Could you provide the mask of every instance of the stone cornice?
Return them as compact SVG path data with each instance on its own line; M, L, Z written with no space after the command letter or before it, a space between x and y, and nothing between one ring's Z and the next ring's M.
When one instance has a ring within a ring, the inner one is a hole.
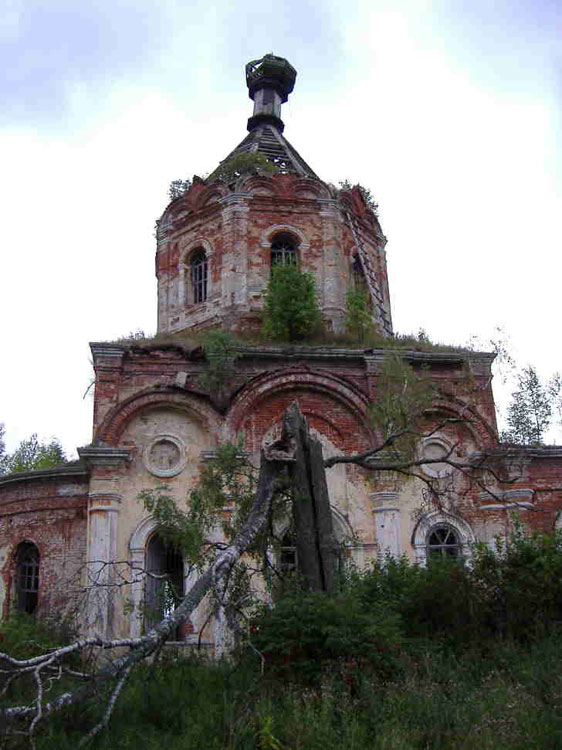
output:
M74 462L70 464L62 464L58 466L47 469L43 469L24 472L17 472L0 477L0 487L22 482L26 482L41 481L55 479L74 479L78 477L82 477L86 480L89 475L89 469L85 463L81 462Z
M125 346L117 343L91 342L90 344L90 348L95 361L97 357L113 358L118 359L122 358L125 351Z
M375 349L281 344L245 345L237 344L232 347L240 358L277 359L285 359L360 360L377 365L389 356L401 357L407 362L423 364L461 364L466 361L491 363L495 357L495 353L464 351L431 351L425 352L396 348ZM136 353L134 341L119 343L91 342L90 346L94 359L98 357L119 359L126 353ZM137 347L139 353L149 355L151 351L166 349L182 349L182 339L178 337L177 341L162 341L144 342Z
M119 466L131 460L131 449L103 446L86 446L77 449L81 459L88 467L99 466Z
M469 458L470 462L476 466L481 465L485 466L486 459L502 459L506 458L512 460L523 459L521 460L538 459L544 460L553 459L562 459L562 446L555 445L551 446L498 445L485 451L476 451L471 454Z

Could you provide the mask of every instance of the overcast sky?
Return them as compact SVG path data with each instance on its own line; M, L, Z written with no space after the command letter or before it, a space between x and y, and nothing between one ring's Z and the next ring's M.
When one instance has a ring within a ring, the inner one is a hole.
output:
M562 236L562 6L559 0L393 0L361 0L349 6L334 0L253 1L145 0L0 0L0 142L2 229L0 415L11 448L33 432L59 436L68 452L91 441L91 397L82 398L92 379L88 341L110 340L138 329L155 332L154 221L165 208L169 181L210 172L243 137L251 107L244 81L244 63L270 52L287 57L299 72L295 91L284 109L285 135L325 181L355 180L369 187L378 201L387 246L394 324L399 333L425 329L432 339L458 345L478 334L484 341L498 324L507 328L519 363L534 363L545 378L561 368L559 338Z

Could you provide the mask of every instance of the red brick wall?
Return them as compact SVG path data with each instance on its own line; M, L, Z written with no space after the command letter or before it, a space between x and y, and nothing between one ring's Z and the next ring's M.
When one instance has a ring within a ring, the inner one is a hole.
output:
M0 571L5 589L3 616L8 614L13 591L15 568L14 556L19 543L26 541L33 542L39 550L40 558L39 609L44 611L70 595L73 581L77 583L77 574L83 565L86 554L87 476L69 478L56 477L7 482L5 478L0 484L0 548L2 552L3 564Z

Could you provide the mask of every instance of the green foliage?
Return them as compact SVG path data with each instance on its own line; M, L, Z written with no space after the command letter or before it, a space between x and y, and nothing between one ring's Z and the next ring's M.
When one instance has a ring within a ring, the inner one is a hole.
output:
M402 637L407 638L411 644L419 640L423 644L433 641L446 643L448 647L463 647L474 639L483 638L488 635L488 621L485 608L485 598L474 580L471 569L460 560L452 559L430 560L427 566L412 565L405 557L398 560L388 558L372 566L372 570L356 575L353 587L356 595L366 609L385 607L399 618Z
M5 454L4 445L0 451L0 474L4 474L52 468L66 461L67 459L59 440L53 437L49 443L43 443L38 440L37 434L33 434L29 439L23 440L12 454Z
M501 436L504 441L517 443L525 445L536 445L542 443L544 435L550 424L552 412L551 398L548 389L541 381L536 371L532 366L528 366L519 373L517 378L518 386L512 395L512 400L508 408L507 420L508 430Z
M316 331L321 325L321 313L316 299L314 279L311 274L303 272L294 266L273 266L266 297L263 318L262 332L272 339L292 342L302 340Z
M345 672L336 673L319 688L302 688L260 675L256 665L207 661L193 658L168 659L137 671L118 702L110 726L93 741L92 750L162 750L258 750L262 747L307 750L407 750L433 748L448 750L541 750L558 747L562 723L562 644L559 636L554 635L530 646L498 641L485 655L470 650L466 654L429 650L404 655L404 668L396 676L382 680L369 674L348 684ZM49 725L41 723L48 731L37 738L37 750L74 750L91 724L85 724L83 712L75 711L67 727L57 719ZM29 748L28 737L14 738L10 747Z
M244 456L242 445L238 443L218 446L215 457L202 467L197 485L191 492L185 508L180 507L165 485L141 491L138 496L147 511L153 515L157 522L157 530L165 543L176 549L181 550L188 565L200 568L216 551L215 546L209 541L212 530L219 521L228 540L233 539L237 529L245 520L251 508L256 484L255 472ZM226 513L221 512L227 507L232 508L232 512Z
M326 671L343 666L350 674L358 668L386 676L394 670L401 637L396 616L379 606L369 609L364 608L358 597L346 595L334 598L321 594L297 592L280 600L273 608L263 607L252 623L252 642L264 655L269 668L276 674L292 680L317 683Z
M431 406L435 397L435 391L430 379L423 370L418 374L400 357L391 355L384 358L381 367L377 387L377 396L370 408L372 420L380 430L384 440L391 439L390 449L401 455L405 459L414 457L419 444L419 421Z
M0 423L0 475L5 473L6 452L5 439L4 440L5 434L5 428L3 423Z
M192 184L191 180L188 179L184 180L178 179L172 181L169 186L169 190L168 193L170 202L181 196L185 194L190 188Z
M378 216L379 207L370 189L360 184L356 184L366 204L375 216ZM339 182L339 186L341 190L350 191L354 186L348 179Z
M528 533L516 519L513 532L506 542L496 539L496 550L492 551L485 545L479 546L476 551L471 575L476 585L486 598L489 615L495 633L522 640L540 637L562 621L562 533Z
M346 331L361 344L365 343L373 334L376 334L376 327L373 319L372 310L367 290L361 285L350 287L346 294Z
M229 185L233 183L244 174L253 174L267 176L280 172L280 168L270 161L262 154L258 152L238 152L224 162L208 177L208 182L219 179Z
M458 559L430 560L427 566L412 564L405 558L395 560L389 557L362 573L354 572L341 595L331 598L325 595L296 592L278 601L273 608L262 607L252 623L251 634L252 644L261 651L272 674L284 680L317 683L344 666L360 665L360 673L388 678L401 669L400 654L416 655L426 649L446 649L461 654L470 649L487 650L499 639L515 639L522 642L538 640L557 630L562 619L562 535L525 534L517 523L508 543L493 550L485 545L475 548L471 566Z
M15 658L22 659L32 658L43 653L47 650L72 642L75 632L67 621L58 618L55 624L52 620L36 617L25 613L15 612L0 624L0 650Z
M199 377L199 382L201 386L211 391L220 391L231 381L235 373L235 365L238 355L235 349L235 341L231 334L221 331L215 330L207 333L203 339L203 348L208 365L208 371Z
M525 534L518 524L507 543L494 550L484 547L475 549L471 566L448 560L422 567L388 557L366 573L352 575L346 590L338 597L294 593L271 608L262 607L249 629L254 648L225 663L168 654L136 671L118 702L110 726L93 741L93 750L118 750L132 748L186 750L204 747L213 750L300 748L311 750L363 750L367 748L483 748L487 750L539 750L558 747L562 728L562 538L558 535ZM93 723L82 707L74 712L65 726L61 717L42 724L46 733L37 737L37 750L74 748ZM17 652L23 656L34 654L33 648ZM18 628L13 625L11 638L17 637Z
M120 343L122 342L137 341L143 341L150 337L146 334L144 330L140 329L133 330L135 331L131 331L125 336L121 337L116 341Z
M556 415L559 425L562 426L562 375L558 372L556 372L549 382L547 387L550 398L551 399L552 407Z

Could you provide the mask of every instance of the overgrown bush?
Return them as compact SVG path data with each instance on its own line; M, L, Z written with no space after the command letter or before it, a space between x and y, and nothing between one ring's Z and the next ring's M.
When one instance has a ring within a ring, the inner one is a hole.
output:
M472 576L480 590L486 597L495 633L501 635L522 640L540 638L547 632L562 624L562 533L527 533L520 523L516 523L514 530L506 542L497 539L495 551L483 545L477 548L473 564Z
M235 341L231 334L223 331L214 330L207 333L203 338L203 348L208 365L208 370L199 377L199 385L212 391L221 391L226 387L235 375L235 365L238 355L235 349Z
M280 168L275 164L267 159L264 155L258 152L237 152L221 164L208 178L209 183L216 179L220 179L227 184L232 184L240 177L244 174L254 174L264 176L269 176L279 172Z
M363 286L354 286L349 288L346 294L346 329L348 333L360 343L362 344L377 334L376 327L373 318L372 311L367 291Z
M285 341L296 341L304 339L319 329L321 325L321 313L316 299L314 279L311 274L300 271L296 266L273 266L266 297L262 323L262 330L263 334L273 339Z
M264 607L252 623L252 642L264 655L268 669L274 675L297 681L315 683L327 675L339 675L346 681L352 681L361 671L386 677L396 671L401 638L397 615L380 606L370 609L364 608L358 597L346 594L334 598L324 594L295 593L281 600L272 608Z

